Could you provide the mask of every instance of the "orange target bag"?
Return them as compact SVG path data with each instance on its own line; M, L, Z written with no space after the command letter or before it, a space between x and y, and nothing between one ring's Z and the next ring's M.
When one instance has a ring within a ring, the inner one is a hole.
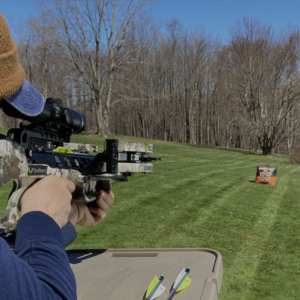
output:
M276 167L264 166L258 166L257 169L256 179L255 182L257 183L261 183L266 184L275 185L276 181L276 177L277 169Z

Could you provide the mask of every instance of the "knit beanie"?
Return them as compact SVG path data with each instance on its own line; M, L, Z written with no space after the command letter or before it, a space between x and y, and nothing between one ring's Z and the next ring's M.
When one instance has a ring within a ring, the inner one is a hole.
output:
M24 70L18 62L18 53L17 46L11 38L9 29L6 21L0 11L0 99L10 96L19 90L23 83L25 76Z

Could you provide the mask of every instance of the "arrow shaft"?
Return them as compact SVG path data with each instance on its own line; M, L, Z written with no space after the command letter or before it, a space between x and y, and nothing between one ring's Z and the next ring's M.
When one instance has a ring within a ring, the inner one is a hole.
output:
M173 289L166 300L170 300L173 299L174 295L175 297L176 292L176 291L177 290Z
M151 298L154 294L162 282L162 280L159 280L159 281L149 295L145 300L147 300L151 299Z
M170 300L173 299L173 298L175 295L177 291L177 290L180 286L188 274L186 273L183 277L179 282L177 285L171 292L166 300Z
M179 282L174 288L171 292L166 300L169 300L173 299L173 298L175 295L178 289L185 279L188 274L190 269L186 269L189 271L186 271L184 276L183 276Z
M189 273L185 273L185 274L174 289L176 292L177 290L180 286L188 274Z

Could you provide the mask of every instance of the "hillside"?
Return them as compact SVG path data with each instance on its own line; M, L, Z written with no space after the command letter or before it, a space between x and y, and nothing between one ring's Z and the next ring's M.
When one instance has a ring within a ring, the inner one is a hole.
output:
M78 238L69 248L121 248L196 247L213 248L223 255L224 274L220 300L245 299L298 299L300 290L298 283L300 247L300 187L300 166L290 164L288 158L283 156L270 156L266 157L249 154L245 151L240 151L210 148L121 136L117 136L121 140L149 142L154 144L154 156L162 157L162 161L154 163L154 174L136 174L127 181L114 184L115 201L104 220L99 226L91 228L77 226ZM257 165L269 165L278 167L276 186L259 185L254 183ZM73 138L71 142L94 143L102 146L103 138L91 135L78 135ZM6 199L12 185L8 185L0 190L1 201L0 208L4 213Z

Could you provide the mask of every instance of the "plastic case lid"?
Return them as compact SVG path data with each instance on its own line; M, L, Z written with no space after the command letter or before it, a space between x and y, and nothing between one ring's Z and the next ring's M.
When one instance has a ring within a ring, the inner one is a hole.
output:
M198 248L184 249L174 249L119 249L97 250L72 250L68 251L69 260L77 281L77 290L78 300L97 300L101 299L110 300L128 299L133 300L142 300L150 283L155 276L159 276L163 273L167 274L162 284L166 287L166 291L159 298L166 299L171 288L177 276L182 269L191 265L192 268L189 275L192 281L189 287L176 295L176 300L216 300L221 288L223 273L222 258L219 252L209 249Z

